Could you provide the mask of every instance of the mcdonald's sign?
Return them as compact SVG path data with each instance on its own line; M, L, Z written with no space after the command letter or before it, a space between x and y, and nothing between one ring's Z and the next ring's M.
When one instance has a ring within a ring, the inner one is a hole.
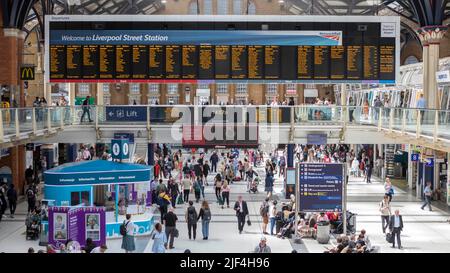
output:
M20 70L20 74L21 80L34 80L35 78L35 68L33 67L21 67Z

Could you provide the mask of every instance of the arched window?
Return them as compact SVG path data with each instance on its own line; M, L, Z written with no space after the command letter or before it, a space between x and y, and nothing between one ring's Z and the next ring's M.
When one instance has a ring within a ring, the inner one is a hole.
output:
M413 64L418 63L419 63L419 60L414 56L410 56L408 57L407 57L405 61L405 65Z
M233 14L236 15L241 15L242 13L242 0L233 0Z
M228 14L228 0L217 0L217 14L220 15L224 15Z
M212 0L204 0L204 7L203 14L207 15L211 15L213 12L213 7L212 9L213 3L212 5Z
M249 2L248 9L248 14L251 15L256 15L256 7L254 3L253 2Z
M198 13L197 0L192 1L189 5L189 11L188 11L190 15L197 15Z

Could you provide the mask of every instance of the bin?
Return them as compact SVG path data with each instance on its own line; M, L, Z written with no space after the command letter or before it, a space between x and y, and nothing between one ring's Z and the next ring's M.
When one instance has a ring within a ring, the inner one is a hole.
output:
M317 240L319 244L326 244L329 242L330 236L330 223L328 222L320 222L318 223L317 224Z

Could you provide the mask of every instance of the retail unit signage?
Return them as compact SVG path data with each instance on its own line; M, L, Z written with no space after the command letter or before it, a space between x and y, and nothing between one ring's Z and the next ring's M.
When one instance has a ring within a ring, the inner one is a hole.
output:
M428 158L425 160L426 166L431 167L435 166L434 165L434 158Z
M20 79L26 81L30 80L34 80L35 78L35 68L32 66L25 66L20 68Z
M326 145L327 143L327 134L308 134L307 137L307 144L310 145Z
M411 154L411 161L414 162L418 162L420 158L420 155L418 154Z
M342 164L327 164L303 163L300 166L299 178L300 194L298 201L299 208L301 212L318 212L333 211L336 209L341 212L343 207L343 188L344 170Z
M134 133L127 133L117 132L119 133L114 133L114 139L128 139L129 143L130 144L134 144Z
M139 122L143 122L147 120L147 107L145 106L116 106L118 107L107 106L106 109L106 121L122 121Z
M436 73L436 79L438 83L449 83L450 81L450 70L445 70L447 71L440 71Z

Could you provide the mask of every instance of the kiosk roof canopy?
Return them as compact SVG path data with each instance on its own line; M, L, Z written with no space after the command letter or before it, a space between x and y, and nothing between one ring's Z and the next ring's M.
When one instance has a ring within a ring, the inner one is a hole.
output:
M65 164L49 170L44 173L45 177L45 185L64 186L87 185L110 184L143 183L150 181L152 166L116 162L101 160L96 160L92 161L85 161Z

